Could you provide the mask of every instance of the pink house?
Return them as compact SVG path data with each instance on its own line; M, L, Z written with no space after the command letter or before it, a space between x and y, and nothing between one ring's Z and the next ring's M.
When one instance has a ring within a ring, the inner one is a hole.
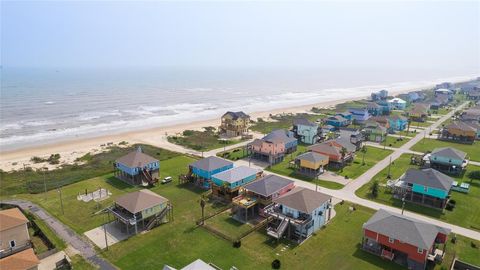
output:
M251 143L249 145L249 149L251 154L253 158L266 161L271 164L275 164L280 162L283 160L285 152L285 143L282 141L269 141L260 139L256 139Z

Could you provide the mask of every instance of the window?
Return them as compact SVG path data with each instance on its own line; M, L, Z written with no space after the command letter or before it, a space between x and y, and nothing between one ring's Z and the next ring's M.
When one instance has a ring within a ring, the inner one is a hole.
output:
M418 248L417 251L418 253L423 254L423 249L422 248Z
M15 240L11 240L10 243L9 242L11 248L15 247L16 245L16 244Z
M428 191L428 187L425 186L424 188L424 192L427 192Z
M394 243L394 239L389 237L389 241L388 239L389 243Z

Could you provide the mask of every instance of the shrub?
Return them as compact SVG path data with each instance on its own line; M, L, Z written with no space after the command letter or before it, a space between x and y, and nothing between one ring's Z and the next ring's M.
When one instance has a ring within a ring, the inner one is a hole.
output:
M241 241L239 240L237 240L233 242L233 247L236 248L240 248L241 246Z
M456 201L454 199L450 199L452 200L449 200L449 203L453 205L456 205Z
M372 196L372 197L376 198L378 195L379 184L377 180L376 180L371 184L370 188L370 192Z
M478 249L476 242L475 244L472 240L471 242L471 247L476 249L477 247Z
M184 136L192 136L194 133L194 131L192 130L184 130L182 134Z
M451 204L447 204L445 208L445 209L449 211L453 211L454 205Z
M476 170L478 171L472 171L468 173L468 177L472 179L479 180L480 180L480 170Z
M280 260L276 259L274 260L273 260L271 264L273 269L280 269L281 265L281 264Z
M30 159L33 163L41 163L46 161L45 159L37 156L35 156Z

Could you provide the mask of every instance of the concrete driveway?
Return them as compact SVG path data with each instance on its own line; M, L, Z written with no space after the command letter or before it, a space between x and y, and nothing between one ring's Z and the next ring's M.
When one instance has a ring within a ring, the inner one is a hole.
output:
M121 226L114 221L105 225L108 245L110 246L128 238L130 236L126 233L121 231ZM102 249L106 248L104 227L100 226L84 233L84 235L88 237L95 245Z

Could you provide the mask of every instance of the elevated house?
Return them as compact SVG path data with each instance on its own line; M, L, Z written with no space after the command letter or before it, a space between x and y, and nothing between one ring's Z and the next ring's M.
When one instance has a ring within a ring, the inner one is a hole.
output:
M234 207L233 206L234 218L237 220L245 223L258 216L262 218L266 218L265 208L272 204L272 200L288 192L294 188L294 181L275 175L267 175L258 180L245 185L241 194L232 200Z
M411 168L397 180L388 184L389 187L393 189L394 198L401 199L403 198L407 201L434 208L443 209L446 205L449 199L449 196L454 180L450 177L432 168L424 169L417 169Z
M312 178L316 178L317 177L324 172L324 168L328 165L329 160L328 156L313 152L307 152L296 157L294 161L295 167L295 171L299 174Z
M441 172L454 175L459 175L463 173L466 169L468 162L466 153L457 149L450 147L443 147L441 148L435 148L429 155L430 167Z
M464 111L460 116L460 119L463 121L469 121L480 122L480 107L477 106Z
M367 121L364 126L362 131L364 136L367 141L378 142L383 142L386 138L388 130L387 128L381 125L381 124L374 121Z
M329 221L331 217L332 197L328 195L308 189L300 187L296 188L280 197L273 200L273 204L265 209L266 213L273 218L267 229L267 234L275 239L279 239L285 235L290 239L299 243L305 240Z
M29 221L24 215L18 208L10 208L12 209L1 210L0 213L0 258L2 258L10 255L33 247L31 242L29 233L28 229L28 225Z
M360 150L362 146L364 139L362 132L358 129L352 128L340 128L337 132L338 137L341 138L345 139L349 139L350 143L356 146L356 151Z
M370 122L375 122L379 124L387 129L387 133L394 133L394 129L390 125L389 117L385 116L374 116L376 117L372 117L367 121L366 125L368 125L372 123Z
M409 217L380 209L363 225L362 249L388 260L393 261L410 269L415 270L422 270L426 269L428 261L440 261L444 257L447 238L451 230ZM443 243L443 249L441 250L436 247Z
M361 124L368 120L370 118L370 114L368 113L368 109L365 107L361 108L350 108L349 111L352 115L353 122L357 124Z
M345 166L349 162L353 160L356 147L353 144L353 148L347 149L348 145L346 144L344 140L329 140L309 147L308 148L309 151L323 155L328 157L329 161L328 163L329 167L338 168Z
M227 160L214 156L203 158L190 164L189 169L188 178L192 180L196 184L201 187L205 189L210 189L211 185L211 180L213 175L233 168L233 163Z
M466 95L469 100L473 100L475 101L480 100L480 90L474 90L476 91L471 91L466 94Z
M108 208L109 213L113 214L113 216L118 224L122 225L121 228L125 228L127 234L135 233L136 234L141 230L149 230L158 224L167 222L171 220L172 206L169 201L169 200L147 189L143 189L135 192L128 193L117 198L112 206Z
M221 121L220 132L224 134L228 137L234 137L241 136L248 133L248 131L250 124L250 116L241 111L236 112L228 111L221 117Z
M198 259L178 270L222 270L220 268L212 263L207 263L200 259ZM177 269L172 267L168 265L165 265L162 270L177 270Z
M297 138L302 142L308 144L313 144L317 142L319 138L319 129L318 124L312 122L305 118L297 118L293 120L293 130L292 130L296 138Z
M0 269L5 270L35 270L39 269L40 261L34 252L33 248L29 248L18 252L12 255L0 259Z
M434 95L437 96L443 95L452 96L454 95L454 92L452 90L444 88L439 88L434 90Z
M245 185L257 179L262 176L262 171L258 169L251 168L247 166L238 166L219 173L212 175L212 194L217 197L225 200L230 201L239 194L239 189Z
M460 143L474 144L473 143L477 136L477 130L473 127L461 121L455 121L445 126L441 129L437 139L452 141Z
M386 90L381 90L377 92L373 92L371 95L371 99L374 101L380 100L384 100L387 99L388 95L388 91Z
M390 114L391 110L393 109L388 101L389 100L378 100L380 101L376 101L377 106L378 104L380 115L386 115Z
M394 131L402 131L406 129L408 125L408 120L406 117L399 115L391 115L388 117L390 128Z
M406 108L407 102L404 100L400 98L395 98L388 100L388 102L390 104L391 108L393 108L397 110L404 110Z
M389 113L384 111L380 105L374 102L368 102L367 104L366 102L366 107L370 115L375 116L387 114Z
M341 127L345 127L351 124L351 121L344 117L340 115L334 115L336 116L331 116L326 119L326 124L337 128Z
M335 114L338 115L350 121L352 121L353 117L353 116L350 112L346 111L344 112L339 112Z
M285 155L296 151L298 142L296 138L294 137L292 132L288 132L284 130L275 130L261 139L257 139L248 145L248 149L250 153L252 158L267 162L272 165L276 164L284 160Z
M424 122L427 120L429 113L429 105L428 105L424 103L415 103L408 113L410 120L418 122Z
M144 153L143 152L140 146L136 149L138 150L133 151L122 157L116 160L114 164L114 173L115 177L131 185L152 185L158 182L159 171L160 167L160 161Z
M480 122L476 121L462 121L466 124L471 127L475 130L476 130L476 135L475 139L478 140L480 139Z

